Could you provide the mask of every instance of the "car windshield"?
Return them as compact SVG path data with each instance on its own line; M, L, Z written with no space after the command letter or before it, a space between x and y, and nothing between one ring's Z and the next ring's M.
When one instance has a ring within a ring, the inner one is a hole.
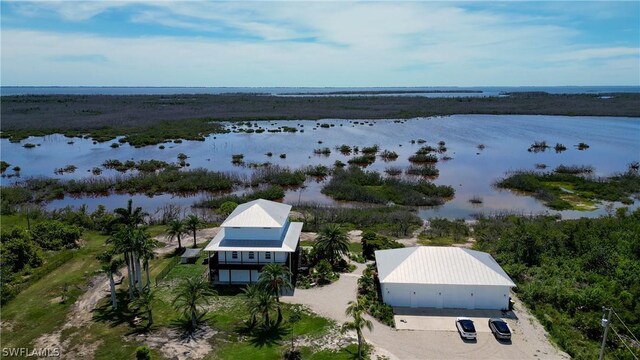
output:
M493 321L493 323L497 330L501 333L510 333L509 329L506 323L502 321Z
M463 329L463 331L468 332L475 332L475 328L473 322L470 320L461 320L459 321Z

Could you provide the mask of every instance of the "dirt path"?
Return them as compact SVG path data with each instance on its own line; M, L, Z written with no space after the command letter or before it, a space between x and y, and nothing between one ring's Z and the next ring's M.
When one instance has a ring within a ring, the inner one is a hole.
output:
M101 342L82 344L69 349L67 341L61 341L62 331L74 328L79 330L90 326L93 316L93 312L100 300L110 295L109 281L107 275L101 274L90 279L85 293L78 298L69 311L64 325L51 333L45 334L36 339L34 346L38 348L59 348L63 359L91 359ZM157 349L182 349L188 353L189 345L184 345L184 340L177 336L166 338L164 343ZM216 227L199 230L196 234L196 240L198 244L210 241L220 229ZM166 243L164 247L156 249L155 254L162 255L172 252L177 247L177 242L169 242L164 234L155 238ZM189 246L194 239L187 235L183 241L183 246ZM122 268L123 280L126 276L126 268ZM159 344L156 340L153 344ZM204 346L199 343L199 347ZM188 358L198 358L190 356ZM169 335L175 335L168 332Z
M369 317L375 323L373 332L365 331L365 339L376 348L376 354L385 356L391 359L547 359L569 359L568 355L556 349L548 340L543 328L521 303L517 301L516 306L520 320L513 325L514 339L510 345L497 342L490 333L479 333L477 343L468 343L461 340L456 331L440 331L396 330L388 327ZM331 318L340 324L348 320L344 312L348 302L356 298L357 276L365 266L360 266L351 276L342 275L338 281L328 286L304 290L296 289L294 295L281 298L284 302L304 304L318 314Z

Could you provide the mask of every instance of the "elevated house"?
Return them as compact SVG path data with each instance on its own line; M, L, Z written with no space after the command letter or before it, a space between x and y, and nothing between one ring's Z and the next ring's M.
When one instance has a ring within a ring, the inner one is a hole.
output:
M294 274L297 268L299 249L299 240L302 229L303 223L299 222L290 222L288 217L292 206L285 204L259 199L238 206L221 225L220 231L206 247L209 259L209 280L215 284L244 284L253 283L258 280L262 268L268 263L278 263L287 266Z

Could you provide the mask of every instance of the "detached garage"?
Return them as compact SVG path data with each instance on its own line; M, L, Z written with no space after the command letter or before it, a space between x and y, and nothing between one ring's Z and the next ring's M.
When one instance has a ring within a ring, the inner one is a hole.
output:
M421 246L415 247L375 251L375 254L383 299L384 302L394 307L422 307L476 309L507 309L509 305L509 290L516 285L493 258L487 253L456 247L436 247Z

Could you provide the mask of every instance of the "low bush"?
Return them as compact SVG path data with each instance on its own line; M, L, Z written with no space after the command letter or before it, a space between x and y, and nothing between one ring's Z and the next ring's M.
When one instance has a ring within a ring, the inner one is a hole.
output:
M240 195L228 195L217 197L213 197L196 202L193 206L200 208L207 208L218 209L223 204L227 202L232 202L237 204L241 204L247 202L258 199L273 200L278 200L284 198L285 193L283 188L279 186L270 186L263 189L258 189L246 194Z
M394 316L392 307L382 302L382 298L379 291L379 280L377 276L377 272L374 265L369 265L364 271L362 276L358 280L358 296L359 300L363 301L368 313L382 323L390 327L394 327Z
M362 166L367 166L374 163L376 159L376 156L372 154L365 154L367 155L357 156L352 158L348 160L348 163L351 164Z
M400 248L404 247L404 245L394 240L392 240L384 236L379 235L374 232L369 230L364 232L362 236L362 256L366 259L371 260L375 260L375 251L380 250Z
M393 151L385 150L380 153L380 156L383 160L387 161L391 161L395 160L399 157L397 153Z
M338 200L357 201L382 204L393 203L403 205L422 206L439 205L444 203L444 199L452 197L455 191L449 186L439 186L422 179L415 181L391 178L383 178L378 172L364 171L356 166L352 166L346 169L336 169L330 181L323 188L321 192Z
M413 163L434 163L438 162L438 158L436 155L432 154L416 154L409 157L409 161Z

